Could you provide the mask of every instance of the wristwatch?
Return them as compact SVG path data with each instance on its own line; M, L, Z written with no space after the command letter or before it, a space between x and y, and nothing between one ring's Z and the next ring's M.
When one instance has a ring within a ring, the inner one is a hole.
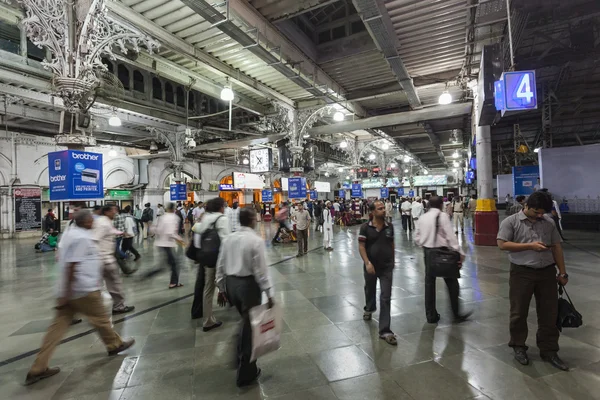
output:
M569 275L566 273L564 274L559 274L560 277L568 279Z

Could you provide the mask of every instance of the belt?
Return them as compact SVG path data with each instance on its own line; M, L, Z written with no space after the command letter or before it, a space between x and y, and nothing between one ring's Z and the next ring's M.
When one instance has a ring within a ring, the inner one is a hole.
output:
M513 265L519 267L531 269L538 270L546 269L551 267L555 267L556 265L555 263L539 268L535 268L534 266L526 265L522 265L511 263Z
M463 213L463 211L452 211L455 213Z

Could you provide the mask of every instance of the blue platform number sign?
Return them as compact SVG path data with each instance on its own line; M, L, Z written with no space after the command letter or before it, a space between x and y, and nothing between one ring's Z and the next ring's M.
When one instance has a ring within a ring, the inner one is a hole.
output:
M49 193L50 201L88 200L99 199L104 198L103 175L103 161L102 154L72 150L64 150L66 151L53 152L48 154L49 188Z
M415 190L410 190L409 193L409 197L412 198L413 198L415 194L414 191Z
M291 199L305 199L307 195L306 182L306 178L295 177L297 178L289 178L288 183L288 197Z
M538 182L539 176L539 166L520 166L518 167L513 167L513 184L514 196L523 195L529 195L533 193L537 190L539 190L539 186Z
M318 198L318 194L316 190L311 190L310 193L310 199L312 200L316 200Z
M389 188L381 188L380 191L380 197L383 199L387 199L389 196Z
M516 72L505 72L503 75L504 79L505 99L505 110L512 110L533 109L537 108L537 98L535 76L535 71L518 71Z
M404 193L404 188L398 188L397 193L400 196L404 196L405 192Z
M187 199L187 186L184 182L183 184L179 183L181 184L171 184L170 187L170 200L173 201L186 201Z
M362 184L354 183L353 182L351 189L351 197L356 198L362 198L363 195L362 190Z
M494 92L495 106L497 111L501 111L505 109L504 96L504 82L502 81L495 81L494 84Z
M273 191L271 190L262 190L262 201L265 202L272 202L273 200Z
M343 198L345 199L346 193L346 191L344 190L339 190L338 197Z

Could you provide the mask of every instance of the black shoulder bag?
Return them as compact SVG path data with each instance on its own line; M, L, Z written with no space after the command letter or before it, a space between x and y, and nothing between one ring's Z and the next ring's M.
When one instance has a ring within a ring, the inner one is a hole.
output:
M460 272L459 264L460 260L460 253L445 246L441 247L436 247L430 250L430 268L429 272L432 276L444 278L460 278ZM439 213L436 219L436 224L434 244L437 241L439 225Z
M582 319L582 315L576 310L566 290L563 286L559 284L558 292L559 292L558 306L557 325L558 330L562 332L562 328L575 328L580 327L583 323ZM562 298L563 290L566 295L567 299Z

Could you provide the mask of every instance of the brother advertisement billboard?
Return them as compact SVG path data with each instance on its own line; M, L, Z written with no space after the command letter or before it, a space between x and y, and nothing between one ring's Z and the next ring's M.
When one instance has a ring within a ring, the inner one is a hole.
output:
M50 201L81 200L85 200L102 199L104 196L103 179L103 163L102 154L82 151L70 150L54 152L48 154L49 186L49 193Z

